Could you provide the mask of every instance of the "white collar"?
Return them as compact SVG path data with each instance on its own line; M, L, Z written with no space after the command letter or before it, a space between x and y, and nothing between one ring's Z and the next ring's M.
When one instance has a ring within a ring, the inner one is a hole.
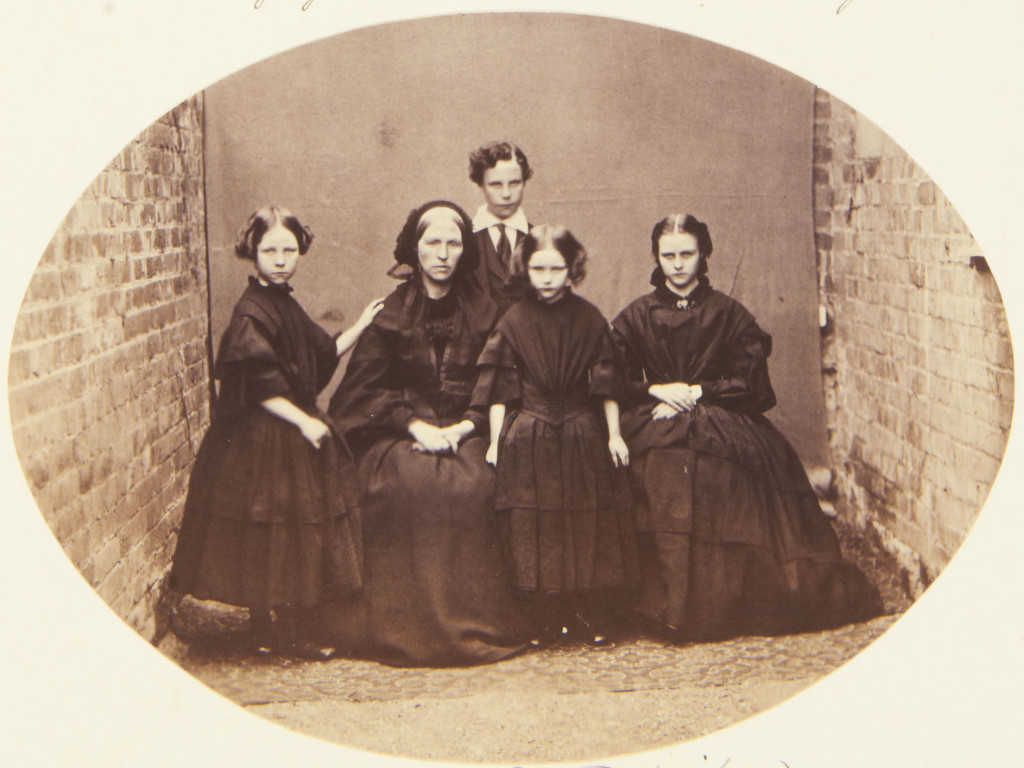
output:
M474 232L478 232L498 224L503 224L524 234L529 234L529 226L526 215L521 207L510 217L504 220L499 219L490 211L485 203L478 208L473 218L473 228Z

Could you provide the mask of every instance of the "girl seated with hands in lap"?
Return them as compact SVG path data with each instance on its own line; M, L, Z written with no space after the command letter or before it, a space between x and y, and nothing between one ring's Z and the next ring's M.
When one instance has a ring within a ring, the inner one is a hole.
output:
M712 288L706 273L713 246L707 226L691 215L673 214L656 223L651 236L654 290L630 303L613 322L613 335L624 359L632 399L621 420L632 458L630 469L642 570L638 610L652 632L679 641L718 639L743 634L774 634L806 631L869 618L881 610L878 593L856 566L842 559L835 532L820 508L795 450L763 414L776 403L766 364L773 340L738 301Z

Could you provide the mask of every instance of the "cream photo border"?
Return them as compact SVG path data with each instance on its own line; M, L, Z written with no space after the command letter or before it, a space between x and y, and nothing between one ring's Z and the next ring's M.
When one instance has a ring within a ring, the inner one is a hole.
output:
M433 1L430 14L510 10L585 13L650 24L694 35L752 54L819 85L877 123L936 181L972 231L1001 288L1013 338L1024 338L1024 312L1014 289L1019 267L1024 149L1021 142L1024 8L1010 2L951 0L745 0L505 3ZM7 274L0 323L4 383L14 320L31 273L63 216L91 180L135 135L187 96L248 65L301 44L359 27L423 16L423 7L408 0L356 4L334 0L182 0L160 3L144 0L6 0L1 7L5 31L0 57L3 242ZM914 766L1013 765L1024 745L1019 722L1024 681L1024 581L1016 565L1024 524L1016 503L1024 489L1021 440L1014 429L993 491L965 543L932 587L888 633L841 669L782 705L703 738L660 750L596 761L602 765L644 768L706 766ZM0 742L0 763L7 765L390 765L410 762L356 752L274 726L215 694L153 649L107 608L65 556L37 510L15 456L5 396L0 466L6 501L0 520L0 571L5 595L2 640L4 735Z

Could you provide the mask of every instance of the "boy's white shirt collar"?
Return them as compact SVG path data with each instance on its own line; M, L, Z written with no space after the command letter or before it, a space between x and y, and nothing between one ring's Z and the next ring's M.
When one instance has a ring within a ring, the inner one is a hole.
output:
M525 235L529 233L529 226L526 215L521 207L510 217L504 220L498 218L490 211L485 203L478 208L474 216L472 221L474 232L478 232L498 224L505 224L507 228L513 229Z

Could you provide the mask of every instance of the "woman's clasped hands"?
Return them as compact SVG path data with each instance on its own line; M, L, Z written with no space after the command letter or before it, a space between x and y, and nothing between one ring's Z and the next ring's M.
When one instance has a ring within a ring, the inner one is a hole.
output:
M413 439L412 450L423 453L436 454L457 453L459 444L474 428L473 422L466 420L444 427L438 427L418 419L414 419L408 426L408 430Z
M652 419L656 420L672 418L681 413L693 411L702 394L702 389L700 385L691 385L681 382L673 382L662 384L652 384L648 389L649 394L659 400L651 412Z

